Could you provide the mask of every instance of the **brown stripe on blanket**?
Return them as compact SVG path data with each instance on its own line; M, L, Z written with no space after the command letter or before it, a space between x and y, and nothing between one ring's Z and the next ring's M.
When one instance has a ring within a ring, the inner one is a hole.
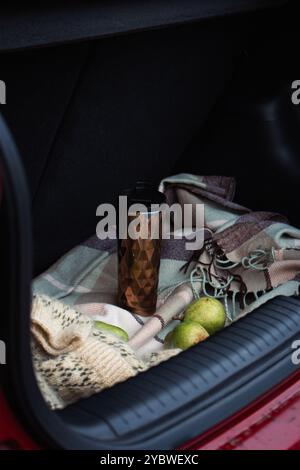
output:
M268 269L265 269L263 272L265 276L266 282L266 290L269 291L273 289L272 284L270 274Z
M168 259L180 261L187 261L190 259L191 255L194 252L186 250L185 245L188 240L185 238L182 239L177 239L163 240L162 243L161 255L161 259Z
M220 176L212 175L210 176L203 176L203 182L206 186L206 190L215 194L218 194L231 202L233 199L235 194L236 184L235 179L232 177Z
M185 238L182 239L171 239L162 241L161 259L171 259L181 261L188 261L191 255L191 251L186 251L185 246L186 242L192 241ZM111 254L117 251L117 240L102 240L98 239L96 235L94 235L81 244L84 246L92 248L101 251L105 251Z
M106 251L110 253L116 252L117 250L117 240L115 239L109 239L101 240L97 237L96 233L81 244L81 245L101 251Z
M260 211L262 212L254 212L242 215L229 227L213 236L213 239L225 253L229 253L235 250L243 244L271 225L278 222L283 223L287 223L287 219L279 214Z

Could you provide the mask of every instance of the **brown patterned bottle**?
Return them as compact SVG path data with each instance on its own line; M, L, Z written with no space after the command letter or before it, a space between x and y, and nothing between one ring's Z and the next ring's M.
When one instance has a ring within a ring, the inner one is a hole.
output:
M144 316L150 316L155 312L156 308L161 248L162 215L160 210L153 210L153 204L160 205L165 202L165 198L163 194L159 192L151 185L147 183L137 183L134 189L126 192L128 209L127 214L127 222L118 241L118 289L119 305L123 308ZM136 212L136 204L142 204L144 209ZM120 231L120 218L119 220L119 233ZM120 217L125 214L119 214Z

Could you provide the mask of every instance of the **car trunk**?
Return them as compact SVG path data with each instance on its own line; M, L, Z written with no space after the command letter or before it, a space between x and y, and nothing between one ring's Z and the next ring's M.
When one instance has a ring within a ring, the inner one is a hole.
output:
M0 133L4 170L5 198L2 216L4 227L2 247L6 315L0 319L8 350L8 365L1 371L1 381L10 401L42 445L92 449L173 448L210 429L277 385L296 370L290 359L291 344L300 332L300 303L298 298L277 298L205 342L136 377L60 411L52 412L46 406L36 384L31 363L29 325L30 279L46 269L61 256L95 231L97 206L102 202L113 202L120 190L142 179L158 183L163 177L181 171L207 175L220 174L236 176L238 186L237 201L252 208L282 211L296 225L300 220L291 208L300 170L297 133L298 113L290 105L285 78L276 70L284 56L278 48L276 22L283 13L277 10L249 11L281 2L228 2L207 2L161 2L122 2L94 2L88 7L79 2L72 9L58 6L34 7L22 17L7 10L1 19L6 33L0 40L1 56L1 78L7 85L7 104L0 108L8 126L1 122ZM266 79L262 83L257 72L263 68ZM265 26L271 18L275 21L266 31ZM287 146L278 145L278 139Z

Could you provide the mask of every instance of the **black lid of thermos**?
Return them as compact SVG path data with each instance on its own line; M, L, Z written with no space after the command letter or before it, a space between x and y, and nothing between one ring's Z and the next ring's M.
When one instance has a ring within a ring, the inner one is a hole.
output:
M124 190L121 194L128 197L128 207L132 204L142 204L146 206L150 210L152 205L162 204L166 202L166 199L164 194L157 190L156 185L152 183L143 181L138 181L133 188Z

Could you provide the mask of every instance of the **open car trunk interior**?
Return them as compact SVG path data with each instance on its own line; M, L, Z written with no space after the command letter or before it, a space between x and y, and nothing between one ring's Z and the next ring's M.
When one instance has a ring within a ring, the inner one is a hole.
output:
M282 1L160 1L149 2L77 2L63 8L55 4L31 7L25 12L15 13L7 7L1 16L0 56L1 78L7 85L7 104L1 107L0 138L5 190L2 217L1 267L5 294L0 324L8 346L8 366L1 370L1 380L9 398L42 445L71 449L172 449L212 428L275 387L296 369L290 359L290 344L300 333L300 300L295 297L278 297L201 344L129 380L58 411L49 411L35 382L30 351L30 312L31 280L47 269L63 255L95 232L97 206L102 202L113 202L122 189L142 179L157 184L164 177L181 172L197 174L235 176L237 183L236 201L255 210L267 210L282 213L296 226L300 226L300 212L293 210L300 173L299 110L290 104L289 80L293 70L285 51L290 45L283 27L281 35L279 26L289 11Z

